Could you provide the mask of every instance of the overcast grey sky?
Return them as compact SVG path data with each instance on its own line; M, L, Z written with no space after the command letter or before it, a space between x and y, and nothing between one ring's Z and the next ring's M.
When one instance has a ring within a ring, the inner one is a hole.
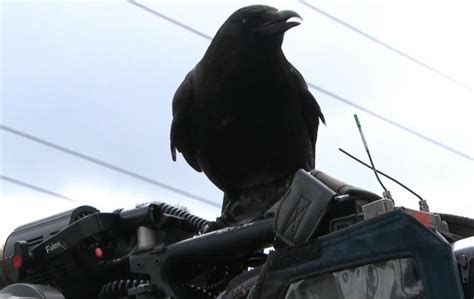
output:
M419 137L320 91L312 89L326 116L327 127L321 126L317 146L317 168L354 185L379 193L381 189L370 171L339 152L340 147L367 161L353 118L354 112L359 114L376 165L425 197L434 211L474 217L472 189L474 179L473 108L474 60L472 5L469 1L326 1L307 0L310 4L459 81L469 89L398 54L297 1L258 1L282 9L293 9L303 16L303 24L287 32L284 43L284 53L309 82L392 121L461 152L463 156ZM181 156L173 164L169 151L169 129L171 118L171 102L174 91L186 74L205 53L209 40L127 2L128 1L1 1L1 124L21 131L192 193L219 204L223 195L206 178L189 167ZM219 216L219 208L180 195L23 138L1 129L1 174L63 195L80 203L53 197L0 179L0 241L19 225L84 203L106 211L147 201L160 200L187 206L192 212L209 219ZM231 12L243 6L257 3L248 1L136 1L212 37ZM384 179L398 205L414 208L418 205L415 197Z

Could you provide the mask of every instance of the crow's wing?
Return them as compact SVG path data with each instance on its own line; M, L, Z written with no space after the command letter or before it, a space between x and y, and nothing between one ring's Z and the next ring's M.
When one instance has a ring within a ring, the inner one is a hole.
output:
M173 98L172 108L173 118L170 133L170 143L172 158L176 162L176 150L182 153L188 164L192 166L196 171L200 172L202 171L196 156L196 152L195 135L191 123L191 106L193 98L193 70L191 70L180 85L177 90Z
M299 88L299 92L302 105L302 113L311 141L314 151L317 138L317 133L319 125L319 118L325 125L325 119L319 105L314 97L308 89L308 87L303 77L295 67L290 64L290 71Z

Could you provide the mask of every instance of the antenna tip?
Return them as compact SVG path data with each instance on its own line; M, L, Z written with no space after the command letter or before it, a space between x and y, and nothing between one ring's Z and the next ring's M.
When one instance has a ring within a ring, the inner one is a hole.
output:
M361 127L357 114L354 114L354 118L358 127L360 128Z

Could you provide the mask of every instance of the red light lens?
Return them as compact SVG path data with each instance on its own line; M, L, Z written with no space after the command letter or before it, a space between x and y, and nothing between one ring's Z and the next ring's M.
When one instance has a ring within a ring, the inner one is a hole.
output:
M19 256L13 256L12 261L12 266L17 269L21 267L23 262L21 257Z
M420 211L412 211L411 214L412 216L426 226L434 225L433 224L431 220L431 215L428 213Z
M103 256L103 251L100 247L96 247L98 248L95 248L95 255L100 258L101 257Z

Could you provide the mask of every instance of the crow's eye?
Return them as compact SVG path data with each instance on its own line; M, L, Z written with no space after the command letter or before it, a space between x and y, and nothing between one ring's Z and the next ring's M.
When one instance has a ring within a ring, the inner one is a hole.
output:
M242 21L242 24L246 24L248 20L246 19L242 19L241 23Z

